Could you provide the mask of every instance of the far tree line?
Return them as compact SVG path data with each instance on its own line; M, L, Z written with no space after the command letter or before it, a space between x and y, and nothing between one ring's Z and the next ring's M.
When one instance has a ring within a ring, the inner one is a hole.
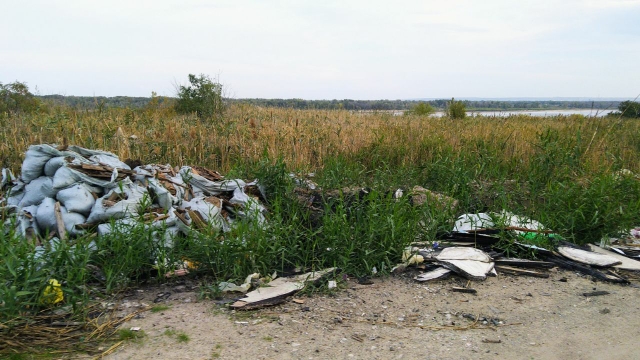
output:
M453 118L464 117L464 111L501 110L545 110L568 109L618 109L617 115L634 118L640 117L640 103L633 101L558 101L554 100L532 101L471 100L440 99L432 100L354 100L350 99L336 100L274 99L235 99L223 97L223 85L204 74L197 76L189 73L189 84L176 87L176 97L159 96L153 91L151 97L136 97L120 96L112 97L90 96L38 95L31 94L26 84L19 82L4 84L0 83L0 116L20 112L32 112L47 106L62 106L86 110L113 108L144 108L151 104L155 106L174 107L178 113L194 113L203 118L216 118L222 116L225 107L231 104L243 104L264 107L275 107L299 109L374 111L401 110L409 114L428 115L436 111L444 111Z

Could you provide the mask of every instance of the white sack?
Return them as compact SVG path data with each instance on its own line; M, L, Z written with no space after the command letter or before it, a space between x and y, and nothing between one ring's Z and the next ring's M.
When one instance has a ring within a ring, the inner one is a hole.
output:
M50 145L43 144L41 145L33 145L29 147L25 155L25 158L22 164L21 178L27 183L43 175L44 173L44 165L53 157L60 156L59 151Z
M46 197L53 198L56 196L56 192L53 188L53 183L51 177L42 176L33 180L25 186L24 195L21 200L18 206L20 207L24 207L32 205L39 205Z
M37 222L40 232L44 234L57 231L57 224L54 210L56 201L52 198L45 198L37 208L36 217ZM62 212L62 206L61 209Z
M57 193L56 198L68 211L77 213L88 216L95 203L95 200L89 189L83 184L76 184L71 187L61 190Z
M68 212L68 209L61 207L62 218L66 231L71 235L75 236L79 235L84 234L84 230L75 229L75 225L85 223L86 219L83 215L73 212Z
M47 176L52 177L58 169L66 163L65 158L64 156L57 156L59 157L54 157L47 161L47 162L44 167L44 172L45 176Z

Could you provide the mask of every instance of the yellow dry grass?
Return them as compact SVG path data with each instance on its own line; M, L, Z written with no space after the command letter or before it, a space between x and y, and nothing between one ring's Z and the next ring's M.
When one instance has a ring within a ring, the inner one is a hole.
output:
M123 159L139 159L146 163L169 163L173 165L200 165L226 172L239 162L257 160L266 156L272 159L280 157L291 167L297 169L321 169L327 158L340 154L349 155L368 150L373 146L388 148L402 148L402 156L397 159L399 165L410 165L431 160L431 156L445 149L455 153L478 152L484 149L499 149L501 161L519 161L526 165L537 150L538 136L549 129L556 130L564 141L574 142L580 137L578 144L582 162L588 167L599 168L617 163L633 170L638 171L638 122L611 118L598 119L575 116L547 118L516 116L505 118L474 117L463 120L392 115L387 113L362 113L336 110L331 111L280 109L237 105L227 110L224 122L207 123L190 116L177 115L169 109L136 110L122 109L110 109L102 113L63 109L58 109L45 114L0 119L0 162L18 172L24 151L32 144L45 143L67 143L114 152Z

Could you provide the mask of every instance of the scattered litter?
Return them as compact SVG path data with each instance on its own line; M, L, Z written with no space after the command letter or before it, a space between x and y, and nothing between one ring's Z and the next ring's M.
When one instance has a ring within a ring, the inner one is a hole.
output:
M135 331L137 332L141 330L141 327L132 327L131 326L130 331Z
M435 269L421 274L413 278L416 280L421 282L444 278L448 277L451 273L451 270L443 267L439 267Z
M501 341L500 339L485 339L487 338L481 340L483 341L481 342L486 343L493 343L497 344L502 342Z
M416 254L412 247L410 246L403 251L402 260L406 265L411 265L415 264L416 265L424 262L424 258L421 254Z
M328 283L328 289L332 289L337 288L337 282L334 280L329 280Z
M293 302L299 304L304 304L305 302L305 300L301 299L293 298L295 299L292 299Z
M270 305L274 305L283 302L287 296L300 290L304 287L306 283L312 283L317 281L329 274L334 272L337 268L330 268L319 271L311 272L291 277L280 277L274 280L265 286L247 293L244 298L240 299L231 305L235 309L251 309Z
M583 296L588 297L600 296L607 295L611 294L607 291L595 291L591 292L586 292L582 294Z
M54 305L64 300L64 296L62 288L59 282L55 279L50 279L42 294L41 301L40 299L41 304L49 306Z
M453 287L452 286L451 291L456 292L468 293L472 294L476 294L477 292L478 291L472 288L458 287Z
M258 273L254 273L248 276L247 276L244 283L238 286L233 283L227 282L221 282L218 286L221 292L235 292L246 293L251 287L253 279L258 279L260 275Z

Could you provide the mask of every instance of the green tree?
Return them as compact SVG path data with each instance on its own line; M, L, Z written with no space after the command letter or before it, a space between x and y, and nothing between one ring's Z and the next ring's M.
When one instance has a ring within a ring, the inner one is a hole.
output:
M639 102L629 101L625 101L620 103L618 108L621 113L621 116L625 117L634 118L640 118L640 104Z
M188 75L190 85L186 86L180 85L177 90L177 100L175 106L176 112L186 114L196 113L199 118L204 119L209 119L221 117L225 109L222 92L222 85L218 82L212 80L209 76L202 74L198 76L191 74Z
M0 115L4 114L29 113L37 111L40 107L41 103L29 90L27 84L16 81L16 82L5 84L0 83Z
M433 114L436 110L429 104L424 102L420 102L414 106L408 111L405 114L411 115L426 116Z
M456 101L453 97L450 102L448 102L446 109L446 114L449 118L456 119L464 119L466 115L466 108L464 102L460 101Z

